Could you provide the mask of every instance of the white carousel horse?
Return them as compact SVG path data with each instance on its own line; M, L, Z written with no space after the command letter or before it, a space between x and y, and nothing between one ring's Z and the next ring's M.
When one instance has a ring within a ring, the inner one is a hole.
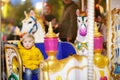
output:
M85 14L87 13L80 13L80 12L78 9L76 12L77 16L77 20L78 28L76 40L75 42L78 52L79 55L83 55L87 56L88 52L87 47L88 49L88 42L87 44L88 40L87 29L87 16Z
M78 52L78 54L82 56L88 56L88 37L87 26L88 28L87 23L87 15L86 17L85 13L80 13L78 9L76 12L76 13L78 17L77 16L78 30L76 40L76 44L75 42ZM94 80L109 80L110 78L109 70L107 65L108 63L108 59L106 58L107 57L100 54L95 54L94 57ZM84 80L88 80L86 79L81 79ZM85 61L88 61L88 57L87 60ZM85 73L86 72L82 73L85 74ZM81 64L84 65L86 64ZM81 74L80 76L82 76Z
M44 40L45 30L44 32L44 27L41 21L41 24L40 22L40 18L36 18L35 14L33 10L31 10L30 13L30 15L26 14L26 11L25 14L26 18L22 21L23 26L22 24L21 34L28 33L33 34L33 35L35 38L35 43L43 42Z

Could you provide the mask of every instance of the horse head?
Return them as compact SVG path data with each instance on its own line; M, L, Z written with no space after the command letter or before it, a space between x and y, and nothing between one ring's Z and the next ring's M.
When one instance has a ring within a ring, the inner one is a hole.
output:
M37 41L37 42L41 42L41 39L43 39L42 41L43 42L44 39L44 33L45 33L44 28L42 21L40 22L40 19L39 19L40 17L37 17L34 11L32 10L30 11L30 13L28 14L26 12L23 13L25 14L25 19L24 20L22 20L22 23L23 25L22 26L21 32L23 35L25 33L33 34L34 37L35 37L35 43ZM42 38L40 39L40 38Z
M77 40L82 42L85 42L83 40L81 41L81 38L85 38L87 35L87 14L85 12L81 12L78 10L76 11L77 19L78 29L77 36Z
M84 12L80 12L78 9L76 12L77 17L77 21L78 27L77 35L75 43L78 50L78 54L83 55L87 55L87 48L88 48L87 44L88 40L87 31L87 14Z

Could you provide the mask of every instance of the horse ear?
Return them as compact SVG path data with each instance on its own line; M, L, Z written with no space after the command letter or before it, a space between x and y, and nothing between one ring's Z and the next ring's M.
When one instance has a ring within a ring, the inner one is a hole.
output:
M30 12L30 16L35 17L35 13L32 9Z
M76 11L76 15L79 16L80 16L80 10L78 8Z
M27 15L26 11L24 11L24 14L27 19L28 17L28 13Z

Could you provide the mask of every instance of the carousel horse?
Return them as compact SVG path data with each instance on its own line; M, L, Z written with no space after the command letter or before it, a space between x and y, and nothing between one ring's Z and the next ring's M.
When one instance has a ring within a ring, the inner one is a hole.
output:
M105 56L101 55L101 52L103 48L102 47L102 36L98 31L98 29L95 24L94 35L94 66L93 64L94 68L94 80L109 80L110 78L110 73L108 67L108 58ZM76 40L76 44L75 42L76 46L77 50L78 50L78 54L82 56L87 56L88 54L88 46L89 48L88 43L88 36L87 27L88 29L87 22L87 16L85 12L81 12L81 14L79 10L77 10L76 13L78 17L77 18L78 26L78 30ZM87 59L86 62L88 59L87 57ZM83 80L85 80L84 78Z
M77 21L78 27L77 35L75 43L76 47L78 51L79 56L80 55L84 55L87 56L88 52L88 40L87 27L88 27L87 24L87 14L85 12L81 12L81 14L79 10L77 10L76 13L77 17Z
M23 35L25 33L33 34L33 35L35 38L35 43L43 42L44 41L44 37L45 33L44 26L41 20L39 19L41 18L37 18L33 10L31 10L29 16L25 11L25 15L26 17L22 22L23 26L22 24L21 34Z

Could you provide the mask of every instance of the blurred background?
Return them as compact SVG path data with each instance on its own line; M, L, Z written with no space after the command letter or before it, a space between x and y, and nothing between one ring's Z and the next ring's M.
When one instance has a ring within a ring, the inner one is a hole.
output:
M29 12L32 8L33 9L40 15L42 12L43 8L43 4L44 2L48 2L49 4L53 5L53 13L58 20L59 22L61 13L63 7L63 3L62 0L1 0L1 13L2 13L1 17L1 21L6 23L8 20L8 22L10 21L14 21L15 25L16 25L21 28L22 23L20 22L25 18L24 14L24 10L25 11ZM74 0L78 5L80 4L80 0Z
M62 12L63 7L64 3L63 5L63 0L2 0L0 1L1 9L1 29L0 33L1 32L0 36L2 37L4 34L6 35L10 34L10 32L8 28L9 26L9 24L11 24L18 27L20 30L22 26L22 20L25 19L24 11L28 12L27 13L31 11L29 10L33 10L40 16L42 14L43 10L43 4L46 2L50 4L51 6L52 4L53 10L53 14L56 18L59 24L61 14ZM81 1L82 0L72 0L75 1L75 2L80 8ZM85 0L85 4L87 1L88 0ZM2 41L4 40L3 38Z

